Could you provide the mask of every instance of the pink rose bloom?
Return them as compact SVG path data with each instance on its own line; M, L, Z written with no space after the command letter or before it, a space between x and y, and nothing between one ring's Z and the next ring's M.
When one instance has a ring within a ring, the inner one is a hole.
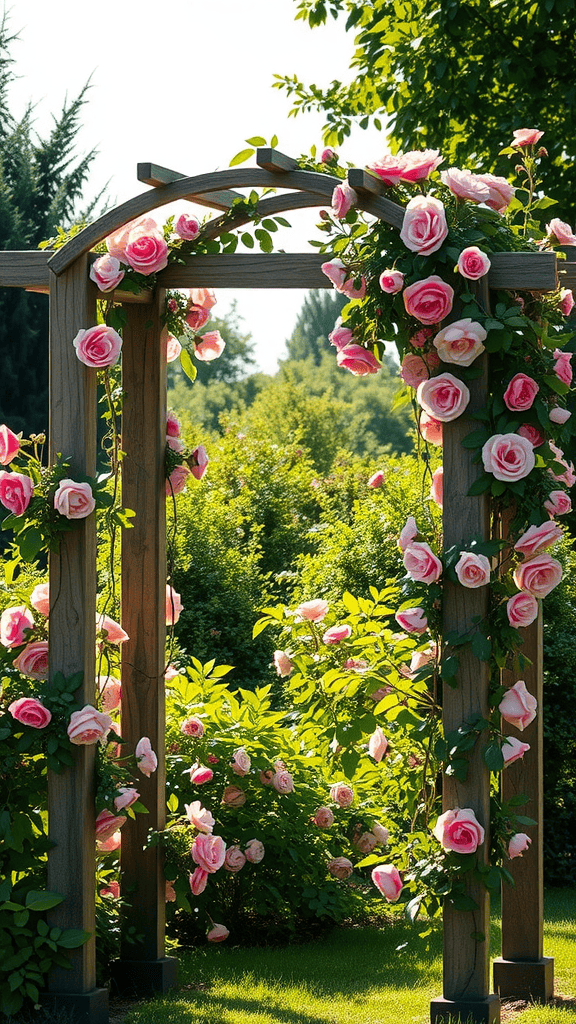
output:
M487 338L487 333L481 325L470 318L464 318L450 324L439 332L434 338L433 343L442 361L462 366L470 366L485 349L483 342Z
M501 214L505 211L513 198L515 193L515 189L505 178L491 174L486 173L476 176L480 182L488 187L489 191L489 198L485 201L487 206L493 210Z
M429 255L439 249L448 234L448 229L443 202L431 196L420 195L410 200L405 209L403 222L400 234L400 238L408 249L421 255Z
M96 618L96 628L97 632L103 632L105 635L104 639L109 643L120 644L130 639L128 635L123 629L120 624L107 615L102 613L97 613Z
M186 488L188 477L192 474L187 466L183 464L175 467L166 483L166 496L176 495L183 492Z
M18 437L5 425L0 425L0 465L8 465L16 456L20 448L20 442Z
M203 445L199 445L191 454L188 463L191 472L195 479L199 480L202 479L206 472L209 461L209 458L205 448Z
M430 496L440 509L443 509L443 466L439 466L433 473L430 492Z
M155 753L152 749L150 741L148 737L142 737L138 742L135 749L135 755L140 772L148 777L156 771L158 763L157 757Z
M330 787L330 798L342 808L346 808L350 807L354 799L354 793L352 788L343 782L337 782Z
M319 828L323 829L331 827L334 822L334 815L331 809L325 806L321 806L316 811L312 820L313 823Z
M531 424L522 424L516 431L519 435L528 439L533 447L538 447L545 441L545 435L540 430Z
M411 151L405 154L402 159L403 164L401 180L414 182L422 180L428 177L431 172L436 169L443 159L439 154L439 150L426 150L422 151Z
M490 584L490 563L487 557L482 554L476 554L472 552L461 552L460 557L455 567L456 574L461 585L470 589L475 589Z
M404 156L400 153L395 155L389 154L385 154L382 159L369 165L367 169L376 175L386 186L394 186L398 185L404 173L408 168L408 164Z
M208 877L208 872L200 867L197 867L189 876L189 885L193 895L200 895L206 888Z
M194 353L195 357L201 361L209 362L219 357L222 353L226 344L222 338L219 331L211 331L204 334L196 344Z
M375 731L370 737L368 745L368 752L373 759L377 762L380 762L385 755L388 747L388 742L381 727L377 726Z
M555 217L546 227L547 234L550 236L552 242L555 242L561 245L576 245L576 236L568 224Z
M210 309L217 304L217 301L214 290L209 288L194 288L189 291L190 304L201 306L206 309Z
M485 834L483 828L477 820L473 810L468 808L461 809L457 807L440 815L432 832L445 850L451 850L463 854L474 853L483 842Z
M34 485L32 479L26 475L2 470L0 473L0 501L4 507L16 516L22 515L27 509L34 492Z
M533 557L562 538L563 532L560 526L554 522L550 520L538 526L531 526L519 539L514 546L514 549L529 558Z
M409 343L414 347L419 348L423 348L428 340L434 336L434 332L431 328L427 327L419 330L409 338Z
M110 881L109 885L103 887L99 890L101 896L111 896L116 899L120 897L120 884L116 881Z
M371 877L374 884L381 894L390 902L396 902L401 892L403 885L401 878L397 869L394 865L389 864L387 865L379 865L374 868L371 873Z
M117 363L122 345L122 338L114 329L103 324L85 330L81 329L73 340L73 344L78 358L82 363L89 367L99 369L110 367Z
M231 785L224 789L222 797L222 803L227 806L232 807L238 807L243 806L246 802L246 795L240 787Z
M294 791L294 785L292 775L285 769L279 769L274 774L271 781L273 787L279 794L287 794Z
M513 130L513 140L511 143L512 146L519 146L519 147L536 144L543 135L544 132L534 129L524 129Z
M328 163L335 158L335 153L333 149L327 147L322 151L321 158L321 163Z
M503 397L507 408L512 411L526 411L531 407L539 390L539 385L530 377L522 373L518 373L510 380Z
M169 435L166 436L166 442L169 448L179 454L183 452L185 447L182 441L178 438L172 437Z
M196 739L202 738L204 734L204 726L202 722L198 717L193 716L183 721L180 727L180 731L186 735Z
M259 777L260 781L263 785L267 786L272 784L272 780L275 773L272 769L264 769L259 772Z
M571 363L572 353L568 352L563 352L558 348L554 350L553 355L555 360L554 369L557 377L567 385L570 386L572 379L572 370Z
M372 832L364 832L355 840L352 841L358 852L364 855L370 854L374 850L377 845L377 840Z
M571 412L562 407L554 406L549 413L549 418L551 422L562 426L571 416Z
M519 434L510 433L493 435L484 445L482 451L482 458L485 471L493 474L496 479L506 482L519 480L525 478L531 472L535 465L535 459L533 447L531 441Z
M242 869L246 862L246 857L238 846L231 846L226 851L225 860L223 865L224 869L231 873L236 873Z
M95 508L95 500L89 483L77 483L70 479L64 479L59 482L58 487L54 495L54 507L57 512L68 519L77 519L86 518Z
M104 255L97 258L91 266L89 275L91 280L95 283L100 291L104 293L115 290L125 276L125 271L121 269L119 260L112 256L108 255Z
M226 847L225 843L221 837L212 835L198 834L192 842L191 852L193 860L201 869L209 874L214 873L222 867L225 859Z
M383 846L387 844L389 839L389 833L388 829L379 823L374 823L372 827L372 831L377 841L377 845Z
M404 631L420 635L426 631L428 624L424 611L421 607L412 607L396 613L395 618L397 623Z
M353 375L362 376L377 373L381 367L376 357L369 350L358 344L350 344L339 350L336 357L337 365L348 369Z
M41 615L48 616L50 608L49 591L49 583L37 584L30 596L30 603Z
M179 341L173 335L167 335L166 340L166 362L169 363L175 361L180 355L182 347Z
M422 668L434 662L438 659L438 648L436 644L429 644L427 649L420 651L415 651L412 655L409 668L409 674L414 674Z
M106 713L114 710L120 706L121 700L121 681L114 677L99 676L97 679L98 688L101 696L103 708Z
M400 533L398 543L401 551L404 552L409 545L415 540L419 532L414 516L409 516L405 524Z
M172 881L167 879L165 882L165 902L176 902L176 893Z
M469 200L478 203L483 202L487 202L490 196L490 191L487 184L479 178L480 176L473 174L468 170L460 170L454 167L441 172L441 180L450 190L456 197Z
M323 642L327 644L335 644L347 639L351 636L352 630L351 626L343 624L344 625L336 625L327 629L323 636Z
M118 830L123 827L127 820L125 816L115 816L109 811L105 809L97 816L95 823L95 839L101 843L106 841Z
M212 833L215 824L215 820L210 812L202 806L200 801L194 801L190 804L185 804L186 814L190 823L202 833L208 834Z
M285 652L277 650L274 654L274 664L277 674L281 677L286 677L290 675L293 670L293 665L289 657Z
M328 602L320 599L317 599L300 604L295 610L295 614L302 619L313 622L319 622L323 620L329 609Z
M206 932L207 940L210 942L220 942L226 940L230 934L228 929L222 924L216 923Z
M441 448L443 440L443 431L442 422L423 410L420 417L419 427L420 433L426 442L430 443Z
M513 578L518 589L525 591L538 599L543 599L558 585L562 578L562 568L559 562L547 554L543 553L520 564L514 571Z
M442 422L449 422L459 417L467 407L470 399L470 392L465 384L449 373L443 373L438 376L422 382L419 386L417 392L417 401L425 412Z
M477 280L486 275L490 268L491 262L488 256L476 246L470 246L462 250L458 258L457 267L459 273L465 278L469 280Z
M22 674L30 678L41 680L47 679L48 675L48 641L36 641L27 645L13 662L14 667Z
M521 592L514 595L507 602L507 613L509 624L514 628L525 627L529 625L537 618L538 612L538 603L535 597L525 592Z
M371 476L367 482L367 486L375 489L381 487L384 482L385 478L385 474L383 470L379 470Z
M414 581L421 582L428 584L435 583L440 577L442 573L442 564L440 560L432 551L427 543L414 542L405 550L403 560L405 568L410 576Z
M105 740L112 725L112 720L108 715L100 712L91 705L87 705L82 709L72 713L67 729L67 733L71 743L78 745L90 745Z
M256 839L251 839L247 844L245 851L246 860L254 864L260 863L264 857L265 853L265 849L262 843Z
M350 877L353 871L353 864L348 858L341 856L342 857L333 858L329 861L327 866L330 875L333 877L343 881Z
M125 251L130 235L134 234L150 232L158 232L158 226L155 220L151 217L143 216L127 223L106 238L106 244L110 255L122 262L126 262L125 255Z
M140 795L136 789L132 787L120 787L117 791L117 795L114 799L114 805L116 810L119 811L127 808L131 806L139 799Z
M27 634L34 626L34 620L32 614L26 606L22 605L5 609L0 618L0 642L7 648L17 647L25 643Z
M426 325L436 324L441 322L451 311L453 303L454 292L451 286L446 283L437 275L432 275L427 278L417 281L406 288L403 293L404 304L408 314Z
M357 204L358 198L356 191L351 187L347 181L344 181L335 187L332 196L332 212L335 218L340 219L344 218L351 208Z
M174 413L169 411L167 413L166 432L167 436L178 438L179 437L181 430L180 422Z
M551 517L566 514L570 512L572 508L571 500L564 490L555 490L550 493L548 499L544 502L544 506L549 513Z
M527 851L532 840L526 833L516 833L510 839L508 847L508 857L511 859L522 855L525 851Z
M16 721L33 728L38 729L43 729L48 725L52 717L51 712L43 705L41 701L35 698L27 698L23 697L11 703L8 707L8 711Z
M561 299L560 308L561 313L566 316L569 316L574 306L574 298L572 290L562 288L560 295Z
M350 671L355 671L360 673L366 671L368 667L368 663L364 659L354 658L348 658L344 663L343 667Z
M195 765L190 769L190 780L193 785L202 785L211 782L213 779L213 770L207 766Z
M431 369L439 366L439 358L437 354L431 351L425 355L410 353L406 354L403 358L400 370L400 376L404 383L416 390L421 383L429 379L431 374Z
M171 626L177 623L183 608L180 595L176 592L172 586L166 584L166 595L165 606L166 624Z
M379 284L382 291L388 294L396 294L402 290L404 279L404 275L399 271L392 269L384 270L379 278Z
M355 278L360 275L355 275L350 269L346 267L340 259L336 258L321 265L321 271L329 278L337 292L345 295L350 299L359 299L364 298L366 289L365 279L362 276L360 286L355 286Z
M524 681L520 680L508 689L499 705L499 710L505 721L522 731L535 719L537 710L537 700L527 689Z
M134 271L147 276L154 274L163 269L167 266L168 248L166 241L161 234L156 232L148 234L131 232L124 253L125 260Z
M198 235L200 231L200 225L197 218L184 213L179 216L175 226L175 230L179 237L185 240L194 240Z
M250 770L251 764L251 759L244 748L238 748L233 754L233 760L231 766L234 773L243 778Z
M97 841L97 847L98 851L104 853L113 852L119 849L121 845L121 835L120 831L116 831L110 837L105 840ZM123 817L123 823L127 820Z
M574 473L574 467L572 463L568 463L563 457L564 455L563 451L550 440L549 446L555 457L554 461L560 463L564 471L558 474L549 467L548 471L554 480L565 483L567 487L572 487L576 481L576 477Z
M352 330L341 325L341 324L338 320L335 327L328 337L331 344L339 351L352 343L354 336Z
M505 736L502 748L502 753L504 760L504 767L505 767L517 760L521 759L530 749L530 745L525 743L514 737L510 736Z
M201 306L196 306L192 305L187 311L185 318L185 320L191 330L196 332L206 325L211 318L210 311Z

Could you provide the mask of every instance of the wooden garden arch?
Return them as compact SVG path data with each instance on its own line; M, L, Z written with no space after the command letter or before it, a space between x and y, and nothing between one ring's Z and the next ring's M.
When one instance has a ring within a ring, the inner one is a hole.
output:
M194 256L159 273L156 291L114 293L128 315L123 334L123 504L137 511L133 529L122 532L122 624L131 639L122 646L122 734L133 745L145 734L160 758L157 774L137 781L149 813L125 824L122 846L123 891L132 904L123 924L125 938L132 927L144 940L137 946L123 940L115 977L120 989L142 995L167 990L176 983L176 962L164 955L164 881L160 850L142 851L148 828L162 828L165 822L164 712L165 600L166 569L164 461L166 405L166 365L160 341L162 297L165 288L217 287L258 288L308 288L331 287L320 269L321 255L276 253ZM78 361L71 343L78 330L94 324L97 292L89 277L92 246L130 220L181 198L227 212L241 187L288 190L260 201L261 214L328 205L337 179L327 174L298 170L296 161L270 149L259 149L256 166L188 177L151 164L138 164L138 178L153 188L110 211L57 251L0 252L0 285L50 293L50 451L70 458L71 474L94 474L96 461L96 372ZM530 813L538 819L529 856L510 863L517 887L503 890L503 956L495 966L495 986L503 996L544 1000L553 993L553 963L542 955L542 718L540 714L524 735L531 745L530 756L508 768L503 779L507 798L520 790L531 797ZM65 894L65 902L50 912L52 924L94 931L94 864L93 747L78 747L73 768L49 778L49 835L56 845L48 857L48 889ZM50 559L50 672L70 675L82 668L85 678L76 698L82 704L94 702L96 555L95 524L91 516L75 531L64 534L60 553ZM480 909L473 915L446 908L444 916L444 989L431 1008L432 1022L448 1009L478 1021L499 1021L499 996L490 993L488 943L471 938L473 932L489 935L488 896L482 888L469 887ZM444 535L447 548L467 534L489 536L488 498L466 496L478 469L462 458L461 440L472 427L465 415L444 429ZM50 975L48 1001L72 1008L81 1024L107 1024L108 992L96 987L94 938L71 954L72 970L55 969ZM490 288L553 290L561 272L563 284L576 286L576 262L559 271L554 253L495 253L482 298L488 303ZM445 729L455 729L475 713L486 714L488 681L486 666L469 653L461 655L457 689L447 689L444 699ZM445 778L445 806L472 807L483 824L489 821L489 775L477 750L472 756L468 782ZM348 173L362 210L400 229L404 210L383 196L384 188L373 176L358 168ZM456 629L484 610L487 594L445 583L445 631ZM522 632L533 667L525 677L528 688L542 704L542 619ZM208 238L241 225L248 218L215 218L204 230ZM485 404L487 372L471 386L470 412Z

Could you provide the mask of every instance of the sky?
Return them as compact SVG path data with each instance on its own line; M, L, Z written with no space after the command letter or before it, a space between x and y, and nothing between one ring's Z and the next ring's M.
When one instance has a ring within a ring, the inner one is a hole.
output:
M71 0L6 0L10 28L20 39L10 47L18 79L10 89L12 113L19 116L30 101L34 106L35 126L40 135L49 131L53 114L59 114L66 96L74 98L90 78L83 128L78 136L78 153L98 149L86 193L89 199L106 185L110 204L114 206L148 189L136 180L136 163L149 161L188 175L226 168L232 156L245 146L245 139L258 134L268 140L276 133L280 151L295 156L321 146L322 115L288 116L291 100L272 86L274 73L293 75L322 87L336 78L348 80L354 38L330 18L328 26L314 30L295 18L296 0L127 0L102 6ZM274 374L304 297L304 292L246 290L234 294L221 290L216 310L221 317L236 296L244 330L252 332L259 369ZM387 148L383 132L357 130L340 150L341 159L360 166L381 156ZM290 251L307 251L307 240L315 236L316 210L288 217L297 227L280 244Z

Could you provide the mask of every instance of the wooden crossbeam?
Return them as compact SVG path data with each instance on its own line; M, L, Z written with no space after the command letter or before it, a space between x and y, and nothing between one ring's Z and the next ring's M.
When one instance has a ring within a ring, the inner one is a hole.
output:
M297 169L298 165L297 160L269 147L257 148L256 157L256 162L258 166L274 173L285 173Z
M186 177L185 175L152 163L137 163L137 177L139 181L154 187L160 187ZM229 210L235 198L242 198L242 194L233 190L220 190L200 195L191 195L184 198L206 207L223 210Z

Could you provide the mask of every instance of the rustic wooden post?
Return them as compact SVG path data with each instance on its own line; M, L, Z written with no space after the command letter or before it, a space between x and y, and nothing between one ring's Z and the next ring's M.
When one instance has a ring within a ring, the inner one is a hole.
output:
M68 952L72 965L71 970L55 968L48 977L49 994L42 1001L69 1008L81 1024L105 1024L108 1020L108 990L96 987L95 952L95 917L94 746L80 746L74 749L74 765L60 775L49 772L48 783L49 837L55 844L48 857L48 889L65 895L64 902L49 913L50 924L63 928L80 928L92 933L88 943ZM51 274L50 309L50 460L58 453L70 461L72 479L77 474L94 474L96 453L96 371L85 367L77 358L72 342L78 331L95 323L95 289L89 280L87 257L82 256L58 279ZM63 535L59 553L50 556L50 678L58 671L68 676L82 670L85 676L75 698L82 705L95 703L95 687L96 529L93 515L80 522L75 530Z

